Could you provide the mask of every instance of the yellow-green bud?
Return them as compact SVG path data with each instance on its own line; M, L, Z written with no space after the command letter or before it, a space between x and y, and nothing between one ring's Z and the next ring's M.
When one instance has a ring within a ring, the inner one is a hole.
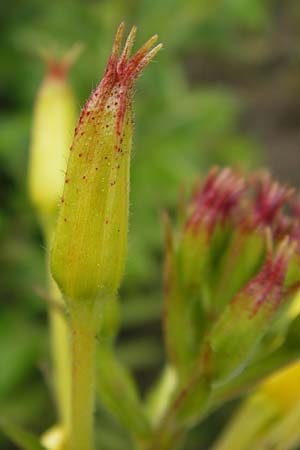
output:
M132 103L132 92L134 81L145 66L160 49L161 45L149 50L158 37L153 37L129 60L129 56L136 31L135 26L131 31L126 42L121 56L117 57L125 24L121 24L117 32L112 52L103 79L90 97L83 109L76 129L66 172L65 185L52 252L51 265L53 275L67 300L94 300L101 297L112 297L119 287L124 268L127 247L129 179L130 156L133 126Z
M39 90L35 105L34 111L30 157L29 170L29 186L30 196L42 219L56 212L60 197L62 193L64 176L69 147L71 140L76 118L76 106L73 93L69 86L66 74L69 64L68 57L61 62L50 59L48 61L48 72Z
M300 403L300 365L299 361L298 361L284 368L272 375L265 381L261 385L259 389L268 398L280 408L281 412L286 412L290 410L295 404Z

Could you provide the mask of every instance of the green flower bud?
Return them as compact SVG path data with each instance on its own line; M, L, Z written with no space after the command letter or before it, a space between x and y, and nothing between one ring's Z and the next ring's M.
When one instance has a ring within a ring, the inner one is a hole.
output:
M57 226L51 260L52 273L67 300L88 300L93 301L97 298L114 296L120 284L124 268L127 245L130 158L133 128L132 95L134 82L142 70L160 49L161 44L149 51L158 36L153 36L133 57L129 58L137 28L132 28L120 57L118 55L125 24L121 24L117 32L112 52L103 79L90 97L83 109L75 133L69 158L65 181L65 186Z
M192 198L190 214L187 219L180 247L180 262L182 269L182 281L185 290L189 291L190 295L193 295L202 288L205 279L206 273L212 260L224 245L228 238L228 232L231 232L231 220L234 215L239 215L241 207L240 202L246 187L245 179L239 174L235 173L229 169L225 169L221 171L214 167L210 172L202 188L195 191Z
M48 65L48 72L39 90L35 105L33 122L29 169L29 190L32 201L43 221L47 220L48 217L56 213L63 188L64 175L69 146L71 142L72 134L75 125L76 115L76 104L74 96L67 79L67 72L71 62L73 54L70 53L60 62L50 58L47 59Z
M179 235L179 242L174 242L170 225L166 221L166 243L165 292L166 303L165 328L166 342L169 356L173 364L184 373L189 371L189 365L193 363L199 352L199 344L207 328L211 325L211 321L214 311L215 305L211 305L212 290L209 285L211 264L216 270L216 264L214 259L219 257L218 253L228 238L228 230L231 218L240 208L239 203L242 195L245 190L245 182L243 178L229 169L221 171L214 167L209 174L202 187L195 189L188 210L185 224ZM177 329L181 330L180 335Z
M270 327L284 299L284 283L289 263L295 250L295 245L286 238L281 244L274 258L270 251L260 273L249 282L231 301L213 327L207 340L211 353L211 358L210 362L214 387L224 383L237 376L248 364L258 347L262 339Z

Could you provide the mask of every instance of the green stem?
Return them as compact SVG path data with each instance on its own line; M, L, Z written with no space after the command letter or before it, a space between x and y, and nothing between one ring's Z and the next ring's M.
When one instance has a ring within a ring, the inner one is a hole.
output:
M69 329L67 321L62 312L55 308L56 307L50 308L49 313L49 317L51 344L51 349L53 365L53 374L55 395L59 418L60 422L65 430L68 429L70 414L70 405L71 401L70 397L71 375L70 350L70 346ZM51 299L63 305L63 301L57 286L51 276L49 276L49 290Z
M70 399L71 373L70 348L69 326L66 318L58 308L49 306L49 322L51 350L53 369L53 381L56 405L60 424L66 433L69 427L71 397ZM55 302L60 305L64 306L64 302L61 293L50 272L50 265L48 259L47 263L48 277L48 288L51 301ZM45 241L47 245L47 254L50 255L52 244L53 229L55 223L53 217L44 216L42 219L42 228L44 232Z
M93 450L94 446L93 437L93 420L94 398L94 386L96 353L96 327L91 310L85 305L76 306L71 311L71 338L72 342L71 346L72 356L72 380L71 421L70 450Z
M66 433L69 428L71 399L70 395L71 389L71 372L70 349L70 343L69 326L66 318L60 310L50 305L49 310L49 319L50 337L53 372L53 382L56 406L58 414L59 422L63 429L63 433ZM50 255L52 244L52 239L55 221L52 215L49 216L45 215L41 218L41 223L47 248L47 255ZM47 263L48 279L48 287L50 300L64 307L64 301L60 291L50 272L50 265L48 259Z
M209 390L205 378L201 376L201 364L191 378L180 388L162 417L154 432L150 443L146 446L146 450L174 450L180 447L190 426L196 419L199 421L204 417L208 403Z

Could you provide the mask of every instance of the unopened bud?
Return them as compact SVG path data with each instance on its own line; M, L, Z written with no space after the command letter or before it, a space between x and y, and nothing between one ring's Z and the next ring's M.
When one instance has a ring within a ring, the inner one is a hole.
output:
M237 376L246 366L259 345L261 340L270 327L284 299L284 283L289 263L295 250L295 246L286 238L279 247L274 257L269 253L261 270L233 299L227 306L212 329L208 341L213 360L213 377L215 386L222 384Z
M270 401L278 406L282 413L287 412L296 404L300 404L300 364L298 361L284 368L272 375L260 385L259 391L264 393L264 394Z
M150 50L158 36L153 36L133 57L129 58L136 31L136 27L132 28L120 57L118 55L125 24L121 24L117 32L111 55L103 79L90 97L83 109L74 136L65 179L65 185L52 254L52 272L66 299L94 300L97 298L114 296L120 284L123 273L126 255L127 241L129 194L129 176L131 145L133 128L132 95L134 82L142 70L160 49L161 44Z
M29 190L32 201L43 221L48 216L54 214L57 210L60 198L63 188L63 183L69 147L76 118L76 105L74 96L67 79L67 73L70 62L67 55L61 62L48 58L48 72L40 88L35 104L32 133L32 137L29 168Z

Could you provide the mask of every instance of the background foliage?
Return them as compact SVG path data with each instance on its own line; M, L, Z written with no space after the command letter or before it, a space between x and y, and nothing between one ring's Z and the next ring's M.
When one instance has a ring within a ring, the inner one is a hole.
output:
M300 59L296 41L300 12L297 0L287 0L283 3L276 0L114 0L51 0L11 0L0 4L1 69L0 82L0 196L2 208L0 214L0 284L1 288L0 343L1 366L0 375L0 411L16 422L41 432L53 422L51 393L47 336L47 321L45 304L35 292L35 286L45 286L44 249L40 229L27 195L26 173L33 102L44 71L43 65L36 55L40 47L50 48L61 54L75 42L82 42L86 49L71 72L71 81L78 99L78 111L102 75L117 24L123 19L128 26L135 23L139 26L138 44L157 31L165 48L139 81L136 98L136 130L132 171L130 243L127 269L122 291L122 330L119 341L120 356L136 373L143 389L153 381L163 361L159 319L162 301L161 284L163 243L161 221L161 213L164 208L174 211L181 186L189 190L196 176L202 175L211 164L232 164L248 167L267 160L282 178L298 182L297 165L300 137ZM224 421L225 410L210 418L208 424L193 432L187 450L204 448ZM101 421L105 426L103 450L128 448L123 432L100 408ZM7 450L12 447L0 436L0 447Z

